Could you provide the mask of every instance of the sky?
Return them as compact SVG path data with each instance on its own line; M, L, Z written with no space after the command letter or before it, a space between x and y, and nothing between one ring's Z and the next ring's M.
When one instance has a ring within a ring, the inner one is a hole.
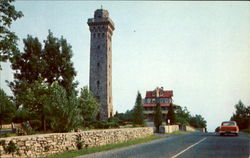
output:
M38 38L41 42L47 38L49 28L57 38L63 36L72 47L74 55L72 59L77 73L76 79L79 83L78 89L89 84L90 35L86 19L94 17L94 11L102 6L109 11L110 18L116 23L112 41L113 69L113 104L115 111L124 112L133 108L138 90L145 98L145 93L158 87L162 87L166 90L173 90L174 95L173 99L175 104L188 108L192 115L199 114L203 116L207 122L208 131L213 131L222 121L229 120L235 110L234 106L240 99L246 105L250 105L250 2L212 2L214 1L204 2L143 1L97 1L93 2L77 1L16 1L14 4L17 10L21 10L25 16L13 23L11 29L20 38L19 49L23 50L22 38L26 38L28 34ZM0 78L0 84L7 94L11 95L11 92L4 80L13 80L13 74L9 63L1 63L3 68Z

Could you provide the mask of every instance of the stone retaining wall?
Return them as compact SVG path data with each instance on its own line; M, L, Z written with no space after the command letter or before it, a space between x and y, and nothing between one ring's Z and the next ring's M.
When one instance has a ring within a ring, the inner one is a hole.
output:
M195 128L190 126L186 126L186 131L188 131L193 132L197 130Z
M179 131L179 125L167 125L165 126L160 126L160 133L173 133L171 132Z
M0 141L5 140L7 145L11 139L17 146L21 155L20 157L38 157L66 151L71 150L77 150L77 141L81 141L84 148L95 146L99 146L103 145L116 143L123 142L137 138L141 138L149 136L153 134L153 127L144 127L142 128L130 128L116 129L96 130L84 131L80 132L68 133L61 133L45 134L37 135L21 136L15 137L1 138ZM2 146L0 144L0 153L5 154ZM11 155L2 155L2 157L11 157Z

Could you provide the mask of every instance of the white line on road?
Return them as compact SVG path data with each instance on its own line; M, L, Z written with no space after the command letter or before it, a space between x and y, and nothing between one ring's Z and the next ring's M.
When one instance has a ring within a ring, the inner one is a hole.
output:
M208 138L206 137L202 139L194 144L193 144L180 152L177 154L171 157L171 158L175 158L179 156L180 155L194 146L200 143L206 139Z

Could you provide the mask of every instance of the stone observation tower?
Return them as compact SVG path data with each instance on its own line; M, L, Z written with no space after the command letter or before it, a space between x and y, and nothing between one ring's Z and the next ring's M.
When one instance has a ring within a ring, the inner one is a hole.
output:
M88 23L91 34L90 61L90 73L89 84L90 90L99 102L100 104L99 115L98 113L97 119L102 120L106 120L113 115L112 92L112 36L114 29L114 25L113 21L109 18L109 14L107 10L101 9L97 9L94 14L94 18L88 19Z

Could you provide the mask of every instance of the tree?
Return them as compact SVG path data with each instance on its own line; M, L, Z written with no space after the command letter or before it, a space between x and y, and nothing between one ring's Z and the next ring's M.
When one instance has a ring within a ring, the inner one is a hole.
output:
M48 118L50 122L50 127L52 131L57 132L66 132L77 129L80 125L81 119L80 115L80 111L78 108L79 103L77 98L74 94L73 92L71 96L68 96L65 89L56 82L54 82L50 87L51 94L49 95L48 102L46 103L50 104L48 111L49 111Z
M175 106L176 108L176 122L177 122L182 125L189 125L189 121L191 117L191 115L189 111L188 111L186 107L182 108L181 106Z
M157 103L156 106L154 114L154 124L156 128L157 132L159 132L159 128L162 123L162 112L161 108L160 103Z
M35 82L39 79L44 82L43 74L45 71L45 62L42 58L42 46L38 39L39 38L33 38L32 36L28 35L26 39L23 39L24 45L24 52L15 54L12 61L12 69L17 71L14 74L14 81L9 83L9 85L13 92L16 97L18 95L27 89L27 84L30 84Z
M71 47L63 37L60 38L62 39L55 38L50 30L49 29L49 34L44 42L45 44L43 51L43 55L42 57L44 60L46 64L45 66L46 68L44 72L43 76L46 80L47 83L51 84L55 81L56 81L63 87L64 87L67 92L72 92L72 89L76 88L77 84L78 83L74 82L74 77L76 76L76 72L73 66L73 61L72 63L71 59L73 55Z
M176 118L174 109L174 105L173 104L169 104L171 105L169 106L167 115L166 120L166 122L167 124L169 119L170 120L170 124L172 125L176 123Z
M235 110L235 112L231 118L232 121L236 121L238 126L239 126L240 129L245 129L250 128L250 106L248 106L248 107L243 104L241 100L235 105L236 112Z
M80 110L80 114L82 118L83 122L83 126L86 127L90 121L94 120L98 112L99 106L100 106L96 100L93 96L91 92L89 91L87 87L83 87L80 92L80 95L78 99L79 103L78 108Z
M137 95L136 101L133 112L133 124L135 125L139 125L144 126L145 122L144 121L144 116L143 112L142 99L140 92L138 92Z
M13 116L14 118L15 108L14 104L2 89L0 89L0 130L2 127L2 123L10 123L10 121L11 123Z
M28 84L26 83L22 83L24 86L25 84L27 89L21 92L16 98L17 103L23 104L22 105L22 109L20 110L20 114L24 113L25 115L24 117L28 120L40 120L40 125L42 126L39 128L45 131L46 131L46 117L48 113L48 109L50 105L49 97L51 94L48 84L44 83L41 81L36 81L33 83Z
M129 122L130 123L134 122L133 121L133 113L134 115L133 110L128 110L124 113L118 113L117 116L121 122L121 124L125 125L125 124Z
M197 128L206 128L206 122L204 118L200 115L194 115L196 116L192 116L189 121L189 123L192 127Z
M12 6L11 3L15 0L1 0L0 3L0 13L1 11L0 18L0 24L1 22L0 29L0 62L3 61L5 62L6 61L12 57L12 55L18 52L17 43L18 38L15 34L15 33L10 31L10 29L12 22L23 16L22 12L16 10L13 4ZM1 69L1 65L0 67Z
M44 41L45 45L42 50L42 45L37 38L34 38L28 34L27 38L23 40L24 44L24 52L21 52L14 55L12 62L12 69L16 71L14 75L14 81L9 83L9 85L13 92L16 98L20 94L27 89L27 85L33 83L39 79L45 83L51 84L56 81L59 85L63 86L67 93L75 93L76 96L76 91L74 90L77 85L77 83L73 81L76 74L73 65L71 61L72 56L72 52L71 47L63 37L59 40L58 38L53 37L53 35L49 30L49 34L46 41Z

